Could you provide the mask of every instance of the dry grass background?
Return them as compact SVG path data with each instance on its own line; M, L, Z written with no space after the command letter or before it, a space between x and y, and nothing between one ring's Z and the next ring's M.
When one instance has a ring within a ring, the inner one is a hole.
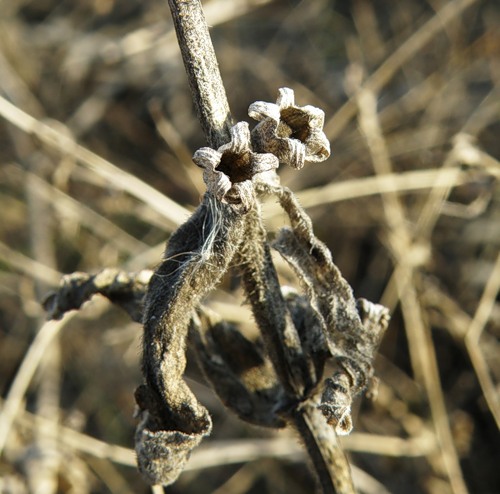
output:
M293 188L313 219L317 235L328 244L339 267L359 295L384 304L394 313L376 365L381 384L375 401L359 400L354 433L343 441L354 465L355 481L363 492L424 493L500 493L499 401L500 267L499 148L500 117L500 7L492 0L390 0L337 2L326 0L212 0L204 5L235 119L246 119L247 106L255 100L275 101L278 86L293 87L298 104L312 104L325 110L333 154L326 163L306 166L301 172L281 169L282 182ZM168 8L165 0L6 0L0 1L0 362L0 492L5 493L137 493L150 491L133 467L133 390L139 383L140 328L102 300L95 300L60 322L45 323L39 300L58 283L61 273L115 266L135 270L156 265L167 237L196 205L203 190L200 171L191 163L191 154L205 142L193 111ZM214 415L214 433L193 456L188 470L166 493L310 493L314 485L296 440L288 434L249 427L226 412L192 365L187 371L193 388ZM227 317L252 326L237 287L226 284L211 299L212 306ZM274 203L265 205L269 227L278 229L284 222ZM279 264L284 282L293 283L290 273Z

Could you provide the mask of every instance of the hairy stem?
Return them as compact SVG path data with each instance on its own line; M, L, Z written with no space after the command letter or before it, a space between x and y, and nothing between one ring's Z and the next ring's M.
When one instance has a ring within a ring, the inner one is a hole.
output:
M266 233L260 217L260 212L253 210L248 213L245 237L246 239L236 257L242 275L242 279L257 323L260 329L276 372L287 393L296 397L302 397L307 389L312 387L310 376L311 372L307 365L307 361L304 355L300 339L284 300L276 271L266 239Z
M195 107L209 146L215 149L231 140L229 130L232 125L232 119L224 87L220 74L216 57L204 16L200 0L168 0L174 23L181 52L189 82Z
M311 403L294 413L293 421L304 442L321 487L323 494L355 494L355 489L352 481L349 463L340 445L336 434L333 428L326 425L324 417L320 410Z

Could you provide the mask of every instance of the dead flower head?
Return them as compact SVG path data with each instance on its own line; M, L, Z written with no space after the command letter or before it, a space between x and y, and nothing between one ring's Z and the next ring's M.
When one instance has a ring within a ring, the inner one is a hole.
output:
M280 88L276 104L259 101L252 104L249 108L248 113L250 117L260 122L252 131L252 143L258 151L272 153L278 157L280 162L285 163L297 169L302 168L305 162L322 162L330 156L330 145L323 131L324 119L324 112L320 109L309 105L302 107L295 105L293 90L288 88Z
M272 179L275 170L279 164L278 158L272 154L262 154L251 151L249 124L245 122L239 122L231 128L231 141L215 150L206 146L196 151L193 157L193 162L204 170L203 177L209 192L222 202L237 205L244 211L249 210L253 196L253 182L257 182L268 176Z

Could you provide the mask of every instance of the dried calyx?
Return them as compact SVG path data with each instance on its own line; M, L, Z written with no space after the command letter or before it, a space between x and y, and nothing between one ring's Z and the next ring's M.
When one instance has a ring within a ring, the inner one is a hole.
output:
M193 155L193 161L204 170L203 175L208 190L220 201L239 206L243 212L248 211L251 205L253 196L253 180L259 180L258 175L272 174L279 164L277 158L273 154L267 153L263 154L254 152L251 148L249 128L247 122L239 122L231 128L231 141L216 150L206 147L200 149Z
M260 122L252 132L252 142L255 148L261 152L272 153L277 156L280 162L297 169L303 168L305 162L320 162L326 160L330 154L330 145L323 131L324 119L324 111L310 105L302 107L296 105L293 90L286 88L280 88L276 104L259 101L252 104L249 108L248 113L250 117Z

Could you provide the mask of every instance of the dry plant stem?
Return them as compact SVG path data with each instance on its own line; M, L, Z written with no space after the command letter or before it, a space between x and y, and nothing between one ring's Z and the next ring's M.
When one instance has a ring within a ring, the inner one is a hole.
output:
M13 125L36 138L49 147L57 150L65 156L72 157L81 165L103 178L112 186L126 192L142 201L168 220L172 226L176 227L183 223L188 216L190 212L138 178L126 172L84 147L76 143L62 123L53 120L50 124L36 119L11 103L0 95L0 115Z
M196 0L168 0L173 19L196 110L209 146L215 149L230 141L230 135L229 131L232 125L232 120L225 91L218 67L217 61L200 1Z
M467 182L466 175L470 175L469 171L460 179L454 180L453 173L464 173L459 170L464 164L476 169L482 170L488 175L496 179L500 178L499 169L499 162L492 157L475 146L471 141L471 137L466 134L458 133L453 140L453 147L447 155L441 168L432 170L434 176L433 183L429 183L430 191L413 231L413 238L425 239L428 243L433 230L442 212L448 197L454 187ZM400 264L395 270L381 298L382 304L393 310L398 302L396 283L397 280L404 285L408 282L408 278L403 284L403 268ZM398 179L397 175L385 173L375 177L384 181L388 179L395 184ZM422 256L418 259L419 254L412 259L406 257L408 263L414 265L421 264ZM417 176L412 174L420 172L410 172L412 176L407 179L415 178L414 183L417 182ZM402 192L403 188L393 189L393 192Z
M60 457L57 453L57 434L59 418L59 402L61 379L61 349L59 340L55 339L45 353L40 364L38 376L39 382L36 393L36 407L38 415L49 418L55 418L51 421L53 432L40 427L36 427L34 446L36 454L28 458L24 463L27 473L27 480L31 492L51 494L57 491L57 479L60 467ZM56 268L55 254L53 240L53 224L50 220L50 201L39 194L36 180L30 179L26 182L26 193L28 205L31 248L34 259L53 268ZM47 287L37 279L35 287L39 295L45 292ZM33 156L27 156L26 162L30 168L34 168L33 161ZM39 320L40 326L43 321Z
M429 328L424 319L415 285L418 281L415 265L407 260L414 246L412 235L406 223L404 208L396 192L382 196L385 216L388 224L388 243L397 261L396 270L400 275L395 279L403 313L413 368L417 378L424 386L427 396L443 460L452 490L457 494L468 493L463 477L456 449L454 445L442 390L436 356ZM376 106L376 96L371 90L357 87L356 98L359 109L359 120L362 131L366 139L376 173L382 175L392 173L392 166L378 117Z
M252 210L248 215L247 228L245 235L246 240L236 258L236 262L240 267L245 287L257 322L261 330L268 351L271 355L271 360L286 392L293 396L302 395L306 389L311 386L308 369L303 368L305 360L303 356L300 340L282 295L277 275L266 240L266 232L260 218L260 213Z
M75 313L68 315L63 321L49 321L43 326L37 334L25 356L10 388L3 406L0 413L0 454L5 446L12 425L21 406L24 395L39 364L48 349L58 334L69 321L74 317Z
M407 61L424 47L451 22L466 9L479 0L453 0L448 3L393 52L367 80L364 85L368 89L378 92L388 83L397 72ZM354 98L350 98L335 114L325 125L325 132L331 140L338 136L350 121L356 114L356 102Z
M218 441L213 441L207 446L202 446L194 451L184 471L200 470L216 466L253 461L263 458L281 458L304 459L304 451L301 445L292 437L276 438L269 439L249 439ZM53 426L53 420L29 413L24 410L18 412L15 418L15 423L21 425L25 430L32 431L37 427L41 427L59 441L65 448L80 454L84 453L100 459L107 459L117 464L136 468L137 463L135 451L115 444L108 443L60 424L56 432ZM397 457L418 457L427 455L435 451L435 443L426 435L405 440L398 437L361 433L354 433L341 439L343 448L350 451ZM0 400L0 406L4 407L5 401Z
M345 200L351 200L361 197L368 197L374 195L395 192L416 191L433 187L443 188L448 187L451 183L454 187L473 179L469 173L455 167L446 170L444 174L439 170L432 169L428 170L421 170L365 177L331 183L327 185L302 190L295 194L303 208L307 208L339 202ZM269 216L276 215L281 212L281 208L277 204L270 208Z
M355 490L352 480L350 466L339 442L333 427L325 427L325 419L323 414L316 406L307 405L295 413L293 419L294 424L304 441L312 463L317 474L323 494L354 494Z
M488 405L494 417L498 427L500 427L500 402L499 397L491 378L487 363L481 352L479 345L479 341L481 334L491 315L500 287L500 254L498 254L494 267L483 292L482 296L473 319L465 336L465 344Z
M19 169L20 175L19 180L24 180L29 179L37 187L37 193L46 200L50 202L52 207L56 209L61 216L69 217L85 226L121 251L134 255L137 255L147 249L147 244L129 234L114 223L82 203L76 200L47 181L29 172L24 172Z
M0 241L0 259L16 270L48 285L57 286L61 278L62 273L31 258L24 255L16 250L13 249L4 243Z
M475 315L473 319L452 299L434 284L428 280L425 286L425 298L428 305L441 311L447 323L447 329L455 339L465 344L484 394L488 405L500 428L500 405L497 390L484 355L478 341L467 341L471 336L467 336L474 326L477 327L479 321L481 331L483 322L478 317L481 312L487 308L491 311L491 297L497 288L489 283L497 283L500 276L500 255L490 277ZM482 337L482 346L492 348L494 352L500 353L500 346L495 338L485 332Z

